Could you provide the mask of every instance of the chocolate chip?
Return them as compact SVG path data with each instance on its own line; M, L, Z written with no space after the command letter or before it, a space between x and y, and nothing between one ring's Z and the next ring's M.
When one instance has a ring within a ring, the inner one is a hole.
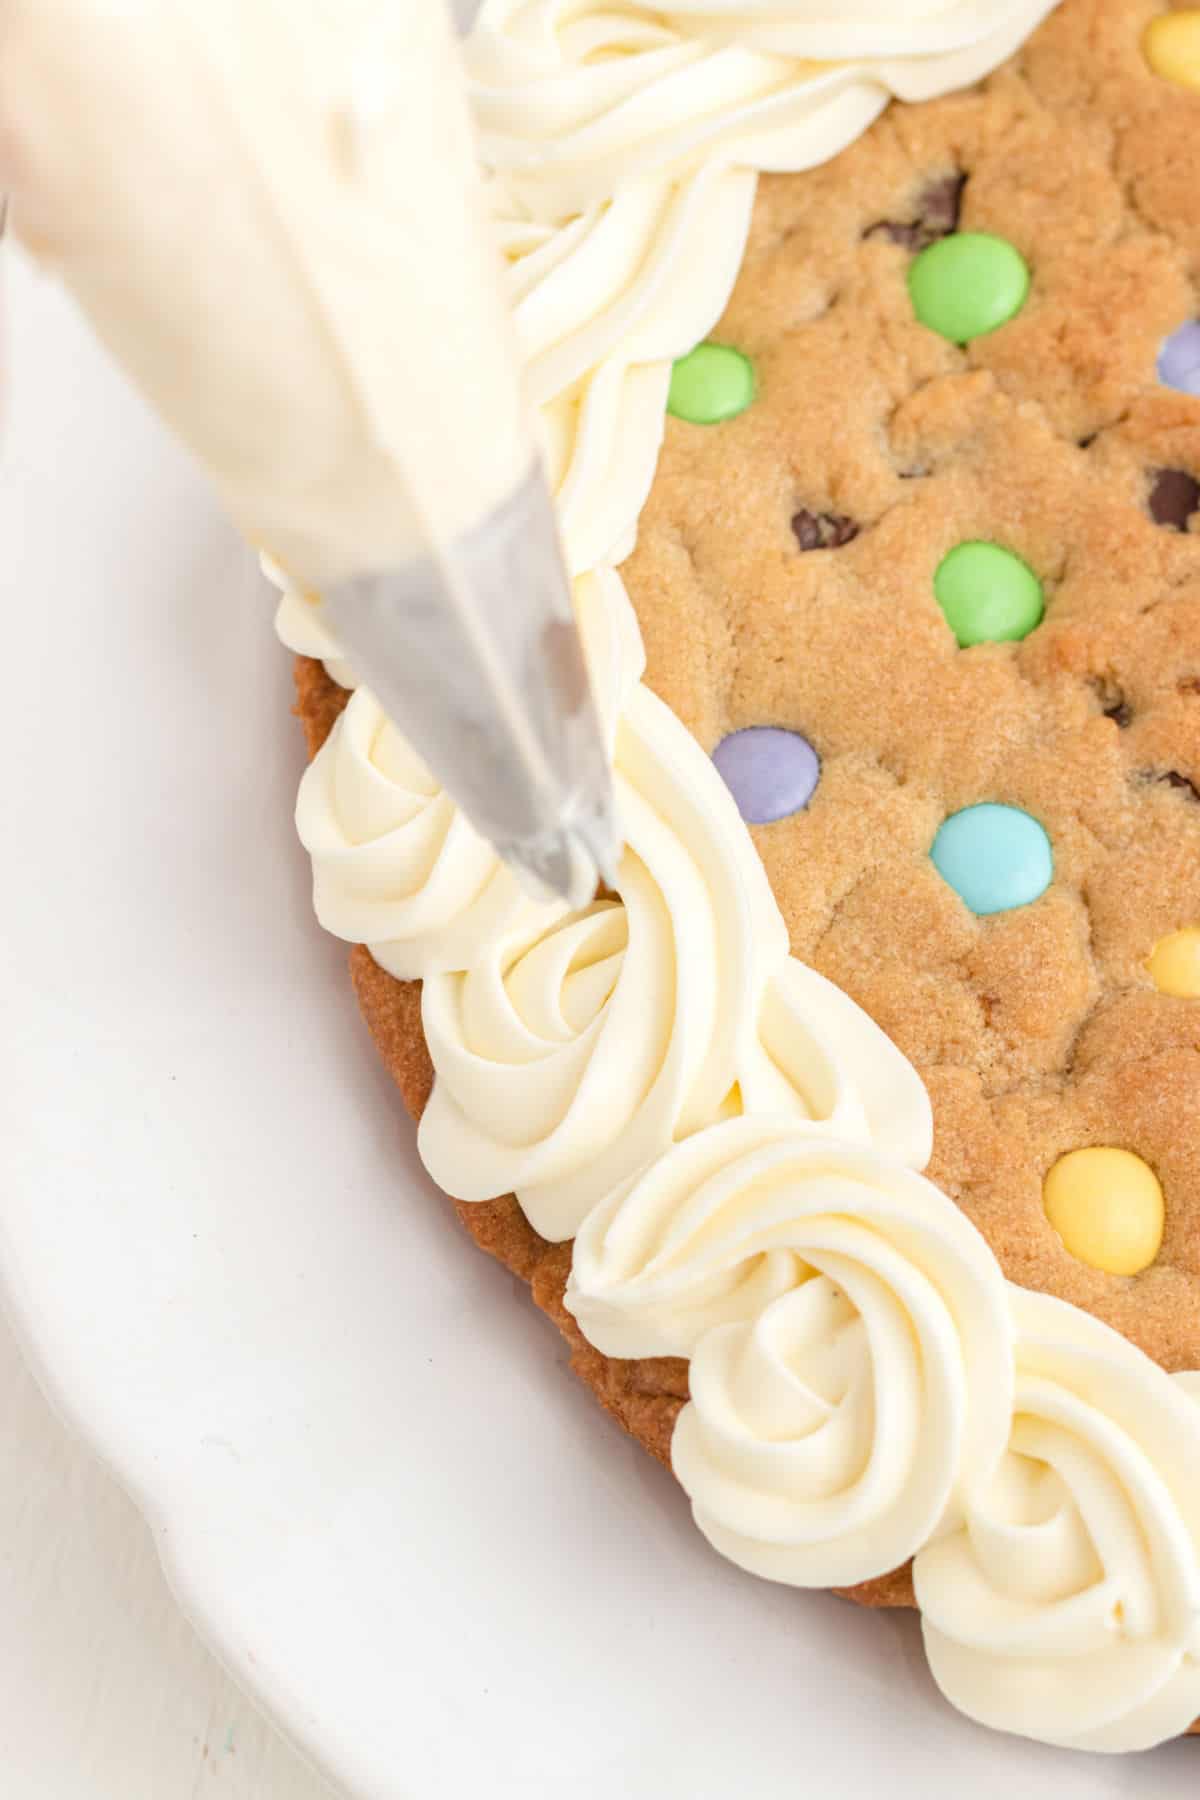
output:
M957 171L931 184L925 191L920 201L920 215L927 230L936 231L938 235L946 235L957 230L960 220L962 196L967 179L964 173Z
M1093 679L1091 683L1100 702L1103 716L1112 720L1119 728L1124 729L1131 723L1133 712L1119 684L1109 676L1101 676Z
M881 236L906 249L914 252L923 247L920 237L920 227L914 223L909 224L890 221L878 221L863 232L864 241Z
M1185 695L1193 695L1200 696L1200 675L1183 676L1177 683L1177 691Z
M1083 450L1088 449L1095 441L1098 434L1094 432L1077 439L1077 447Z
M1162 468L1152 472L1153 479L1148 501L1150 515L1156 523L1185 532L1189 518L1200 506L1200 484L1190 474L1178 469Z
M1144 778L1149 781L1187 792L1193 800L1200 802L1200 790L1194 782L1177 770L1170 770L1163 772L1148 772Z
M967 177L961 173L956 173L931 182L918 197L916 219L911 222L884 220L871 225L863 234L864 238L881 236L914 252L920 251L939 239L957 230L961 211L961 200Z
M801 551L842 547L852 541L860 532L860 525L848 516L826 513L815 514L803 509L793 515L791 525Z

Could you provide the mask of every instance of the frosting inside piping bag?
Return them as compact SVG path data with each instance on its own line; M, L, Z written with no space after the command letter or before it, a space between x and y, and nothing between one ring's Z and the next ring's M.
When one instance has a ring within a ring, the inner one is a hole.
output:
M307 588L390 566L476 526L518 487L535 454L520 395L512 326L499 289L499 258L485 227L470 121L445 7L373 0L321 0L298 9L287 0L127 0L118 8L74 0L7 0L0 19L0 185L13 188L13 227L73 291L107 342L172 426L211 469L236 520Z

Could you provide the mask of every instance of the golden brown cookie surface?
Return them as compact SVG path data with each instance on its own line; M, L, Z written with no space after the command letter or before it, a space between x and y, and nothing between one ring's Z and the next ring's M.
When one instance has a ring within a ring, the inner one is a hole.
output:
M806 809L753 831L799 956L839 983L877 1019L918 1067L933 1096L937 1136L931 1174L983 1229L1009 1277L1094 1311L1171 1369L1200 1366L1200 1001L1159 993L1146 966L1157 941L1200 918L1200 400L1157 381L1160 342L1200 310L1200 184L1179 174L1200 140L1200 97L1156 78L1140 51L1151 0L1067 0L1019 56L978 90L920 107L894 108L856 146L811 174L764 178L742 276L714 337L751 357L759 380L754 404L716 428L672 420L626 579L648 645L648 678L710 751L730 732L764 724L801 732L821 756L821 779ZM1068 1253L1043 1209L1043 1177L1063 1153L1091 1144L1131 1149L1158 1174L1166 1205L1162 1249L1139 1275L1112 1274ZM906 282L914 248L951 224L957 199L959 229L1008 239L1031 269L1030 296L1011 322L961 348L916 321ZM977 917L939 874L928 853L942 820L982 801L1021 809L1046 827L1054 855L1054 882L1034 903ZM934 575L948 551L978 539L1015 551L1042 583L1045 617L1022 641L959 647L934 595Z

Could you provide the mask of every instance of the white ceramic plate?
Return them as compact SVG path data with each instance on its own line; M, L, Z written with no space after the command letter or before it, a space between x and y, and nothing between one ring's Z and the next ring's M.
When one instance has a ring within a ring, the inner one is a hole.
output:
M122 386L54 290L17 262L10 273L12 390L0 499L0 569L5 637L0 1194L0 1283L46 1387L147 1510L180 1603L234 1671L352 1796L573 1795L573 1800L950 1794L1040 1800L1195 1796L1200 1743L1121 1763L1066 1755L982 1733L942 1706L926 1675L915 1623L753 1581L707 1551L678 1492L567 1377L557 1336L502 1271L475 1252L415 1163L412 1131L357 1018L340 948L313 924L290 808L302 760L285 656L272 641L269 599L193 472Z

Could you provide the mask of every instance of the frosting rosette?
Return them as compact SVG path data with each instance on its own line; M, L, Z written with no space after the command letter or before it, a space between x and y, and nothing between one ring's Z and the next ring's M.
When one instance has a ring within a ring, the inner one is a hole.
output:
M336 639L322 618L318 602L308 598L294 585L276 562L264 553L259 558L264 576L281 592L274 621L277 638L294 653L321 661L332 680L344 689L356 687L356 679Z
M576 1240L566 1302L588 1340L610 1355L690 1355L690 1400L676 1423L671 1459L702 1531L722 1554L754 1573L802 1587L850 1584L893 1570L952 1519L964 1474L993 1467L1007 1438L1012 1386L1011 1332L1004 1281L985 1241L946 1196L921 1176L864 1148L805 1133L788 1120L749 1117L720 1124L679 1146L587 1218Z
M1122 1337L1090 1316L1052 1297L1013 1288L1009 1294L1016 1331L1016 1386L1011 1438L1003 1460L973 1484L962 1527L920 1553L913 1573L929 1662L940 1688L957 1707L984 1724L1051 1743L1105 1752L1144 1749L1187 1730L1200 1711L1200 1408L1194 1376L1174 1379Z
M323 927L348 942L366 942L378 964L400 979L421 978L439 969L467 968L490 942L517 924L536 927L553 913L524 893L513 873L467 819L387 717L371 690L358 688L302 780L295 811L298 834L312 858L314 911Z
M727 1115L750 1111L783 1114L919 1164L930 1154L931 1118L927 1094L911 1065L860 1008L824 978L789 958L786 931L755 850L725 785L687 729L647 688L636 687L617 729L615 763L619 821L625 846L618 873L619 906L608 901L558 920L546 934L513 932L466 970L425 981L422 1020L437 1079L420 1127L420 1152L435 1181L460 1200L484 1200L512 1190L538 1232L555 1241L573 1236L591 1207L681 1139Z
M346 941L365 943L380 966L402 980L471 967L505 934L545 931L566 907L531 898L491 845L473 827L366 688L358 688L301 780L296 809L297 830L312 859L314 909L323 927ZM618 575L601 570L575 583L575 607L593 687L610 740L620 708L642 669L642 649L636 621Z

